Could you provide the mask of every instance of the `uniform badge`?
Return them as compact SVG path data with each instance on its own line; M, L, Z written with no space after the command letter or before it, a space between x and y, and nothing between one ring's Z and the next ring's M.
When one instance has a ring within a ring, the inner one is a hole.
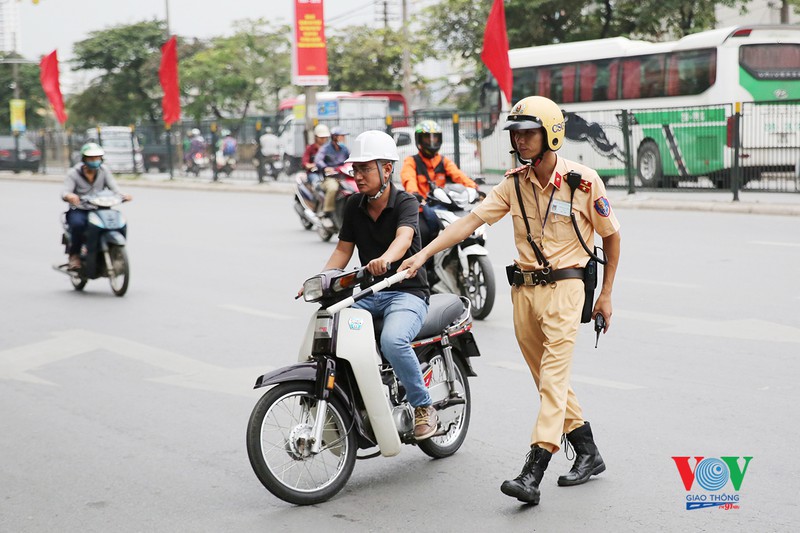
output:
M554 186L559 189L561 189L560 188L562 181L562 176L557 172L555 173L554 182Z
M592 184L590 181L582 179L579 188L582 192L590 192Z
M511 169L505 172L504 177L507 177L515 174L521 171L522 171L528 167L528 165L524 165L513 169Z
M608 217L611 211L611 207L609 201L604 197L599 197L594 203L595 209L600 216L604 217Z

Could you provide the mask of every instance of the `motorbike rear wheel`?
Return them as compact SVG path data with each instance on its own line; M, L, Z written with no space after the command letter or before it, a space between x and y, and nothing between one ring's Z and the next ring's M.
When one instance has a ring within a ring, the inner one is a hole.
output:
M298 505L310 505L326 501L338 493L345 485L353 471L357 450L357 437L351 417L339 398L330 396L327 406L321 451L315 454L308 450L310 433L317 415L317 401L313 396L313 384L308 382L289 382L278 385L266 392L257 403L248 422L247 435L247 449L251 465L258 479L272 494L285 501Z
M108 251L114 272L107 272L112 290L116 296L123 296L127 291L129 280L129 264L125 247L121 246L110 246Z
M468 259L468 274L466 279L459 275L459 287L463 295L470 300L472 308L472 314L475 319L484 319L492 310L495 298L495 283L494 272L490 261L487 256L470 256Z
M471 414L471 398L470 389L464 364L459 358L454 357L455 369L455 388L465 403L451 406L437 411L442 428L446 431L443 435L431 437L418 443L419 448L427 455L434 458L443 458L454 454L461 446L465 440L469 425ZM439 383L447 383L447 374L443 355L437 354L429 362L433 369L431 387Z

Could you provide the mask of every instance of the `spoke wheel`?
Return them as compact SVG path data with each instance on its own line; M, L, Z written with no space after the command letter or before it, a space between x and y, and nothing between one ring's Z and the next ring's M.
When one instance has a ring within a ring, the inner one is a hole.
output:
M426 454L434 458L443 458L453 454L462 446L468 430L471 413L471 398L469 384L467 380L467 373L461 360L454 353L455 373L455 386L460 397L464 399L465 403L451 406L437 411L441 426L445 432L443 435L431 437L418 443L419 448ZM433 371L431 386L440 383L446 383L447 377L445 363L442 355L436 355L429 361Z
M126 251L124 247L120 246L111 246L109 249L109 254L111 261L113 271L107 273L113 293L118 296L123 296L126 292L128 288L129 278L129 265Z
M459 274L459 283L462 295L469 299L472 307L472 314L475 319L484 319L491 311L493 307L495 296L495 281L494 274L490 260L487 256L470 256L468 259L468 272L465 279Z
M343 488L353 471L357 450L357 439L350 416L339 399L331 396L327 406L320 453L314 454L310 448L311 433L317 414L317 401L313 397L313 385L302 381L280 384L268 391L257 403L249 420L247 434L247 446L250 462L259 480L272 494L285 501L299 505L308 505L323 502L331 498Z

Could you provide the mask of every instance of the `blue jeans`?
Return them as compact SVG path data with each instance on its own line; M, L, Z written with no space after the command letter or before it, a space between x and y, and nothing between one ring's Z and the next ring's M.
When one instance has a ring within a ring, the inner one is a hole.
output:
M383 327L380 340L381 351L392 366L396 375L404 386L409 403L414 407L431 405L431 400L423 381L419 363L415 353L410 344L419 332L428 312L428 306L424 300L412 294L398 291L382 291L356 303L352 307L369 311L373 317L383 317Z
M80 255L81 248L85 241L85 236L88 225L88 211L81 209L70 209L66 214L66 221L70 231L71 241L68 253L71 255Z

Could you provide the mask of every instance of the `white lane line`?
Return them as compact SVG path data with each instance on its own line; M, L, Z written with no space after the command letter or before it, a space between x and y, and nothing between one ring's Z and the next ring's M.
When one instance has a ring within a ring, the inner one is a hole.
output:
M638 385L615 381L572 374L571 381L581 383L615 389L622 390L634 390L643 389L646 387ZM507 362L490 362L489 365L494 367L517 371L530 372L527 365L521 363Z
M287 315L275 313L247 307L231 304L222 304L220 307L233 311L276 320L293 320L295 317Z
M800 243L789 242L769 241L752 241L748 244L762 245L769 246L796 247L800 247Z

